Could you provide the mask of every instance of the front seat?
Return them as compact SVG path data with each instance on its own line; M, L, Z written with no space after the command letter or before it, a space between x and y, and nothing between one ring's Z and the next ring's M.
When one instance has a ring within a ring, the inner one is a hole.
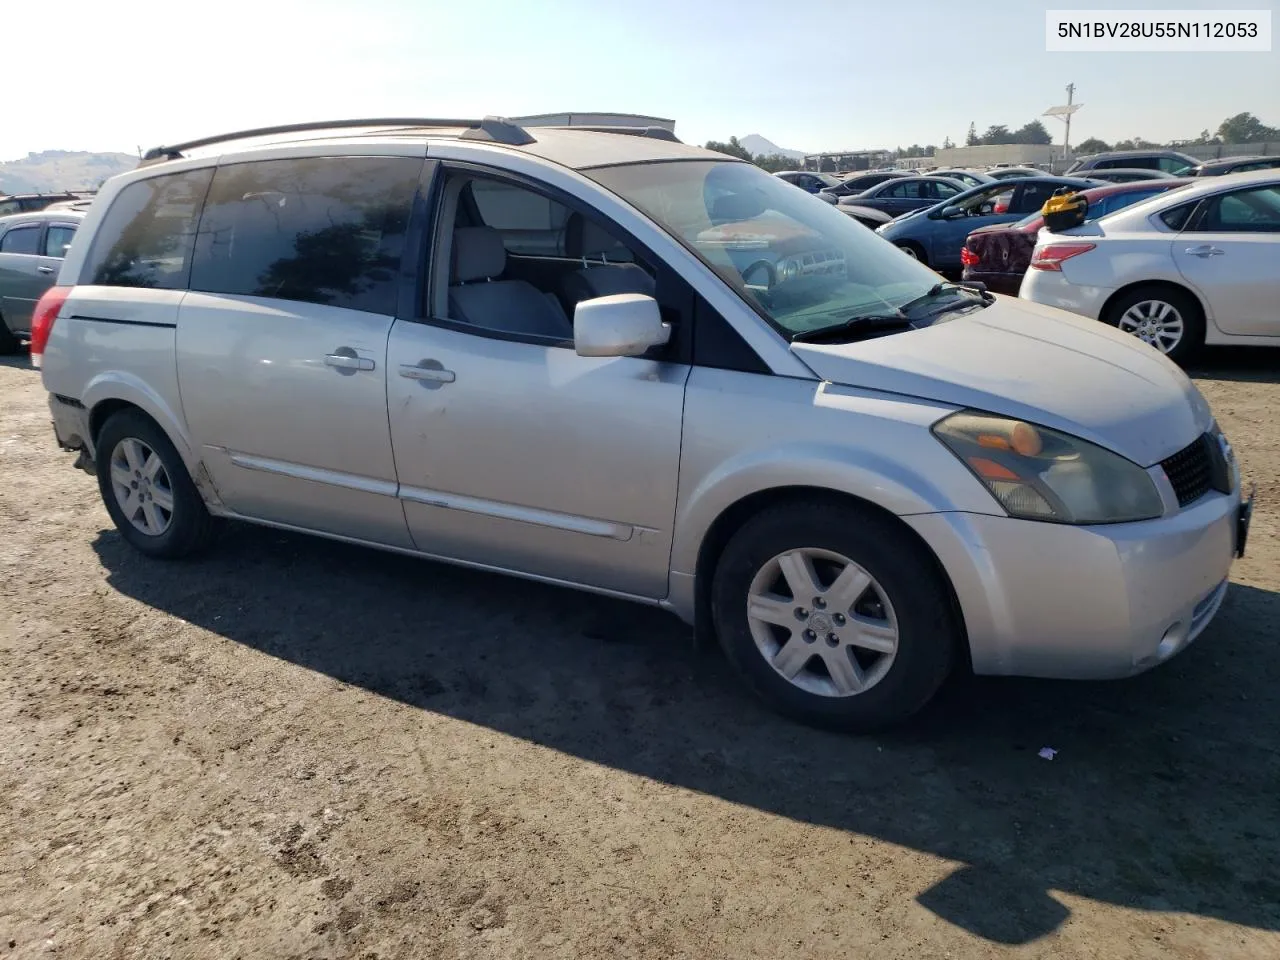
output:
M449 312L451 318L492 330L572 340L573 328L559 304L526 281L513 279L497 281L506 268L506 253L500 233L495 228L483 227L456 228L453 235L452 281L449 291Z
M655 296L655 282L647 272L630 260L632 256L627 248L601 227L575 212L570 217L566 225L566 251L569 256L583 261L583 267L565 276L562 281L562 289L566 303L574 306L581 301L611 295L629 293Z

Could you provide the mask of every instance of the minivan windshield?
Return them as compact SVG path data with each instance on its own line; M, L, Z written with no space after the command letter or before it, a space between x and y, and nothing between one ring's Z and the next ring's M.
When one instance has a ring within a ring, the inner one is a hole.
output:
M787 338L845 325L855 318L896 315L900 308L936 294L939 276L836 208L747 163L733 161L685 160L594 168L583 172L651 217L699 257Z

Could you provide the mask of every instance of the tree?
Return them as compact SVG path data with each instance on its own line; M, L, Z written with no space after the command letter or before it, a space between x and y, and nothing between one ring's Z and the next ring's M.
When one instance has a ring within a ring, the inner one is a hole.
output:
M731 136L728 142L708 141L705 145L705 149L714 151L748 161L752 161L753 157L747 149L743 147L736 136Z
M767 172L774 173L785 170L793 169L796 165L795 161L783 155L777 154L766 155L759 154L754 157L753 162Z
M1280 138L1280 130L1266 126L1252 113L1243 112L1224 120L1218 129L1217 135L1223 143L1232 144L1263 142Z
M947 150L954 149L955 145L949 136L945 136L943 141L942 148Z
M976 132L976 125L971 120L966 137L966 146L973 146L977 145L981 142Z
M1128 140L1119 141L1115 143L1113 149L1118 150L1132 150L1151 149L1160 146L1139 136Z
M1006 144L1013 142L1012 135L1007 126L1001 124L997 124L989 127L980 139L980 143L989 145Z
M1052 137L1039 118L1028 123L1013 133L1015 143L1048 145L1052 143Z
M1110 151L1111 147L1104 141L1095 137L1091 137L1077 144L1074 151L1079 154L1092 154Z

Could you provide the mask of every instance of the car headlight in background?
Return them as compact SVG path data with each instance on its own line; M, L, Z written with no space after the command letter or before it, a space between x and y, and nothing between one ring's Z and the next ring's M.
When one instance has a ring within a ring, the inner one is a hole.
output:
M1150 519L1163 515L1164 505L1154 482L1143 468L1119 455L1081 439L1023 421L972 411L960 411L934 424L933 433L976 475L1011 517L1072 524L1106 524Z

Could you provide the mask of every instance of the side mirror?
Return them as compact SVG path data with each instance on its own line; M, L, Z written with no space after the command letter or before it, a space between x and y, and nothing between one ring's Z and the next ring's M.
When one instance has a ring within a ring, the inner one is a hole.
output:
M672 328L662 320L658 304L654 298L640 294L619 294L582 301L577 304L574 315L574 332L575 350L579 356L604 357L641 356L654 347L668 344Z
M954 205L948 205L931 215L932 218L937 219L949 220L958 218L965 215L965 211Z

